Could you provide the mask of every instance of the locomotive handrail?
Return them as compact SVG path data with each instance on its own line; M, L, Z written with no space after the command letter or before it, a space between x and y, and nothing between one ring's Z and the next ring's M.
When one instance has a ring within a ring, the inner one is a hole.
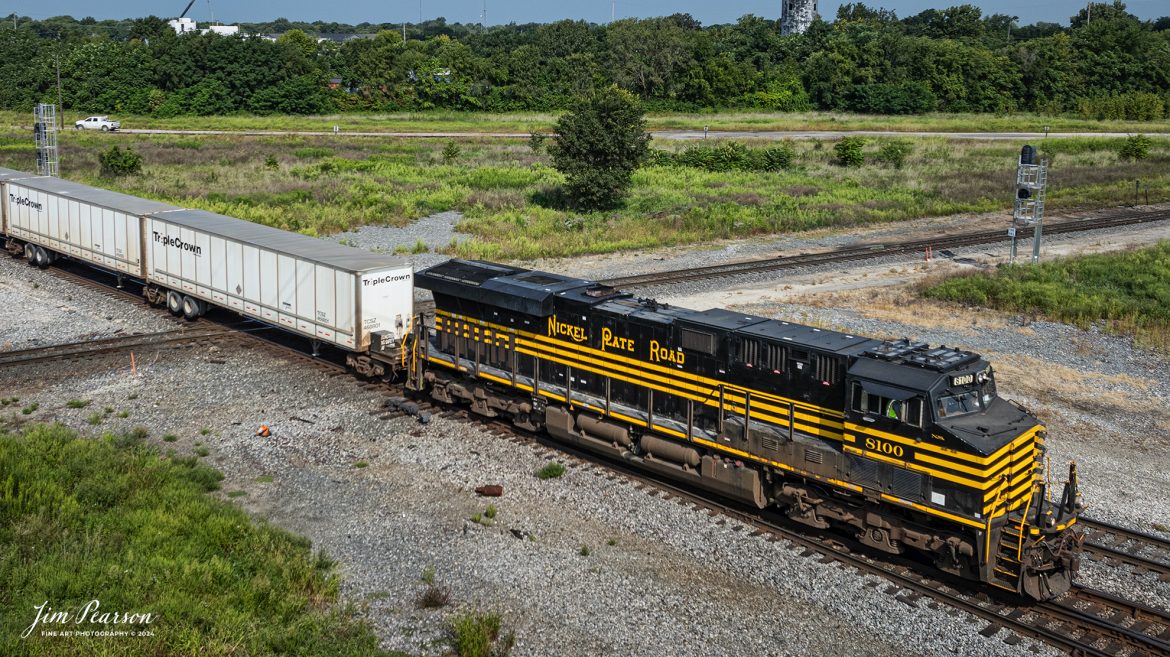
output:
M1024 512L1020 520L1020 536L1018 541L1017 554L1017 560L1021 563L1021 569L1023 564L1022 555L1022 547L1024 539L1025 527L1033 498L1035 498L1036 486L1034 483L1032 489L1025 506Z

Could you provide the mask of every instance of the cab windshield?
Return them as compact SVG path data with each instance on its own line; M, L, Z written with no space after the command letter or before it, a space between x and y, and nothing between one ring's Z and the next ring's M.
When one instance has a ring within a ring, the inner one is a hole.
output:
M977 389L965 392L938 398L937 409L937 414L939 418L955 417L982 410L980 399L980 393Z

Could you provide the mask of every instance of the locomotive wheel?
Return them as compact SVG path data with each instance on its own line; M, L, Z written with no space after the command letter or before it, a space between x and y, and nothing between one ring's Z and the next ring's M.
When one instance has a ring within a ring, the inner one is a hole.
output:
M1033 599L1043 601L1057 597L1068 591L1071 587L1071 579L1066 571L1028 573L1022 578L1021 587L1024 593Z
M176 292L172 291L167 291L167 308L172 314L177 316L181 314L183 310L183 297Z
M200 301L189 296L182 296L182 314L188 321L192 321L204 314L205 310L204 306Z

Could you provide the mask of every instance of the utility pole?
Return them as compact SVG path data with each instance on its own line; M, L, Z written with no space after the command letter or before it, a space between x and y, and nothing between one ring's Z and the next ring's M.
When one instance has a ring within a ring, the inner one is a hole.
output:
M483 5L481 16L481 26L486 27L487 21L487 13L486 0L483 0Z
M56 78L58 94L58 108L60 108L59 114L61 121L61 128L64 129L64 123L62 94L60 68L60 43L58 43L58 51L56 54Z
M406 32L406 25L404 21L402 24L402 31L403 39L404 43L405 43L407 39Z
M419 24L421 25L423 21L423 1L419 0Z
M616 0L611 0L611 23L614 22L616 13Z

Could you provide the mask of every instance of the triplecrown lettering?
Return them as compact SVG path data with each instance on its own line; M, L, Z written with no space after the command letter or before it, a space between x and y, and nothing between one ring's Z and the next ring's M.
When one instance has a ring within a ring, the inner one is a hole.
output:
M28 197L19 197L14 194L10 193L10 202L17 206L24 206L39 212L43 210L42 204L34 201Z
M164 235L156 231L152 231L154 241L180 250L192 253L197 257L201 256L202 249L198 245L182 241L180 238Z
M363 286L376 286L380 284L408 280L412 280L412 274L401 274L403 275L386 276L370 279L363 279Z

